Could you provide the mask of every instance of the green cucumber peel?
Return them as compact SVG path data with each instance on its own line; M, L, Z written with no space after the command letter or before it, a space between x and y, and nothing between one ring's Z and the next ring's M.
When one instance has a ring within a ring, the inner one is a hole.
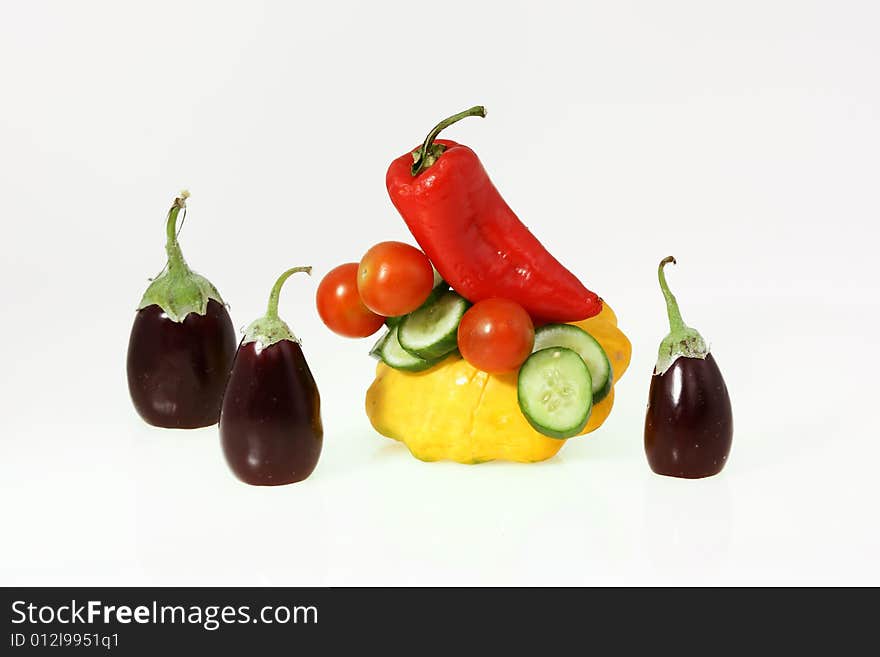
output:
M434 301L443 293L449 290L449 285L445 282L437 271L432 265L434 277L434 285L426 300L419 306L418 310ZM413 313L409 313L404 315L386 317L385 322L385 326L389 328L393 328L401 323L408 315Z
M709 352L709 346L698 331L686 325L683 320L675 297L670 290L666 281L664 270L665 265L669 263L678 264L673 256L668 256L661 261L658 270L658 276L661 289L665 298L670 328L670 332L662 341L659 349L657 362L655 366L655 374L660 375L664 374L679 357L705 359Z
M257 343L257 350L260 351L282 340L288 340L299 344L300 340L295 336L288 325L278 316L278 307L281 289L286 280L293 274L302 272L311 275L311 266L289 268L277 279L271 291L266 314L253 322L246 328L242 344Z
M221 304L225 305L218 291L207 279L191 270L184 259L177 237L177 222L179 213L183 209L185 218L186 199L190 196L187 191L183 191L176 199L168 213L166 223L166 252L168 260L164 269L150 284L143 296L137 310L153 305L159 306L168 318L176 322L181 322L191 313L206 315L208 302L212 299Z

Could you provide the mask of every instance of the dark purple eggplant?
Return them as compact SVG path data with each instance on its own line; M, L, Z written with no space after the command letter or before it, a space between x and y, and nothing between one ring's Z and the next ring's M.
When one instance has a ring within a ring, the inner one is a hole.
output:
M208 280L192 271L184 260L177 238L177 218L189 194L184 191L174 202L167 216L166 237L167 264L147 289L137 310L129 341L127 360L127 375L130 394L137 412L148 424L168 428L194 428L217 424L224 389L236 348L235 331L224 303L216 289Z
M248 327L238 349L225 392L220 419L221 444L229 467L242 482L254 485L282 485L302 481L312 473L317 464L322 448L323 431L320 413L320 398L317 386L303 354L299 341L278 314L278 304L281 288L289 276L297 272L311 273L311 267L298 267L286 271L276 282L270 295L267 313Z
M645 427L645 449L650 467L658 474L684 478L701 478L718 474L726 464L732 443L733 423L730 398L724 379L703 337L694 329L684 324L675 298L668 287L663 269L666 264L677 262L672 256L661 261L658 273L661 289L665 297L671 333L661 342L658 359L651 381Z

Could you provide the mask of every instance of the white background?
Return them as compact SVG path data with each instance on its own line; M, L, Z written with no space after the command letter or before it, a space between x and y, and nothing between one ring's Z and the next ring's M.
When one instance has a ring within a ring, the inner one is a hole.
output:
M880 584L878 507L878 208L880 204L880 10L875 2L444 2L367 3L5 2L0 10L0 219L3 228L0 409L0 584L356 585L371 584ZM418 143L438 119L480 102L488 107L488 119L468 119L447 132L476 150L509 203L555 255L612 305L634 346L632 366L618 387L615 411L599 432L568 443L556 458L539 465L424 463L371 429L362 406L375 364L366 355L371 341L346 341L325 330L313 308L318 277L291 279L282 297L281 312L300 336L322 394L326 444L316 473L301 485L265 489L243 486L227 471L215 428L187 432L152 429L138 420L127 394L124 357L134 310L148 279L163 267L165 210L182 186L193 192L181 241L189 263L219 286L239 327L261 314L275 276L290 265L312 264L318 276L384 239L409 239L383 188L386 165ZM650 371L667 323L655 267L669 253L680 261L668 274L687 321L708 337L731 391L736 427L729 467L716 478L687 482L654 476L643 457L642 432Z

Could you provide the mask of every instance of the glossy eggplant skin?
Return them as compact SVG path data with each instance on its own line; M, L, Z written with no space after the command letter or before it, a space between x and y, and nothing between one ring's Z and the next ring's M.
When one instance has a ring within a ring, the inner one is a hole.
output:
M190 312L181 323L169 319L158 305L151 305L137 311L130 337L127 359L127 371L129 390L136 410L147 423L158 427L187 429L210 426L218 422L223 393L235 353L236 343L235 331L226 308L211 298L205 316Z
M298 482L308 477L316 467L322 448L323 433L318 389L299 344L291 340L283 340L259 350L256 342L244 343L239 347L225 393L220 420L221 443L227 462L235 475L243 482L254 485L280 485Z
M728 390L720 371L712 355L708 354L705 359L684 357L677 358L669 369L661 375L652 375L645 427L645 449L650 466L657 474L685 478L700 478L714 475L720 472L726 463L732 443L733 425L731 406Z

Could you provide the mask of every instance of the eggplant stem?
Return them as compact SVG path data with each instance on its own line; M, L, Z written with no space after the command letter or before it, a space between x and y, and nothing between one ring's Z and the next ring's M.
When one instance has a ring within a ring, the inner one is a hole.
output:
M281 289L288 278L295 273L303 272L311 275L312 266L302 266L289 269L282 274L275 283L270 293L266 315L267 318L278 319L278 308Z
M168 259L168 266L169 270L185 270L187 267L178 240L179 231L177 225L178 215L182 209L186 216L186 200L190 195L188 191L184 190L180 194L174 201L168 213L166 221L166 251Z
M670 289L667 283L664 271L665 265L670 263L677 264L676 259L672 256L668 256L661 261L658 268L658 275L660 286L666 302L668 316L671 332L677 332L687 328L682 318L677 301Z
M669 289L665 276L664 269L665 265L676 262L675 257L669 256L661 261L658 270L658 275L660 286L665 298L670 328L670 332L663 340L658 351L658 359L655 369L655 374L664 374L675 360L680 357L697 358L704 359L710 351L703 337L694 329L686 325L682 319L676 298Z

